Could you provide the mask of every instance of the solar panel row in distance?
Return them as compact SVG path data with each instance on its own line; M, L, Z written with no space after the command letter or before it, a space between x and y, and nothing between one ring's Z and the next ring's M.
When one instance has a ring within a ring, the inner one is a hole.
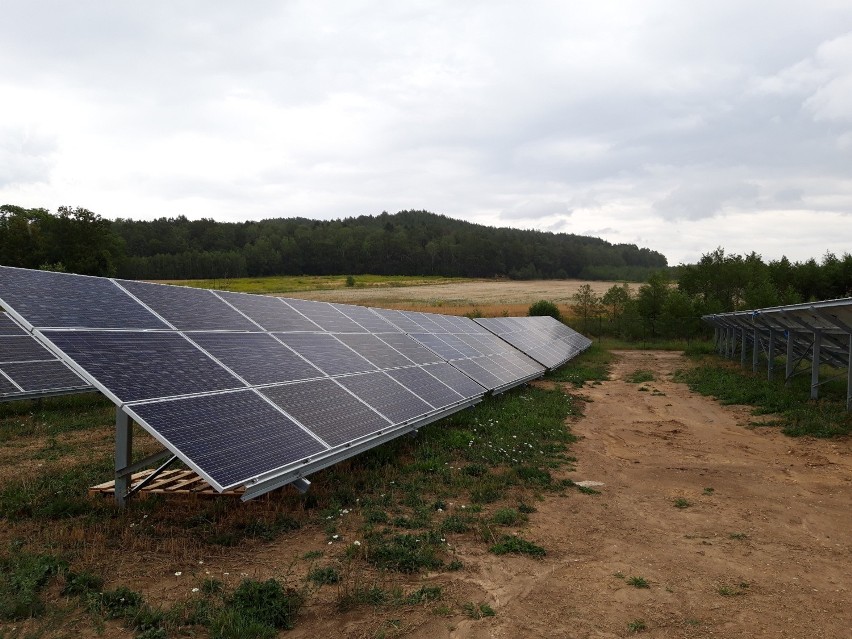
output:
M67 394L92 390L91 386L71 370L33 337L26 332L5 313L0 313L0 401L4 401Z
M498 338L469 318L418 312L375 309L375 313L393 324L470 379L493 392L497 393L540 376L545 372L545 368L519 351Z
M552 317L546 316L527 317L478 318L476 322L533 359L549 369L557 368L591 346L591 340Z

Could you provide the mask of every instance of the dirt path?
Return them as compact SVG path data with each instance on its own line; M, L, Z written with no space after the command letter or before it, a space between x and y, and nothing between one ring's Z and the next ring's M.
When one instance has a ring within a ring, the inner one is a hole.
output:
M424 620L409 636L430 639L445 637L627 637L644 624L643 637L803 637L849 639L852 630L852 442L788 438L770 427L746 428L750 418L746 409L724 407L671 381L670 374L685 363L676 352L620 352L610 381L588 388L586 414L573 428L583 438L573 449L578 461L572 479L602 482L597 496L571 492L568 497L553 497L540 504L524 536L544 546L549 554L543 561L492 556L479 549L462 550L466 571L452 584L460 599L489 602L497 615L479 620L458 617ZM654 371L655 381L643 384L628 383L625 376L638 369ZM628 584L629 577L642 577L650 587L640 588ZM687 499L689 506L676 508L675 499Z

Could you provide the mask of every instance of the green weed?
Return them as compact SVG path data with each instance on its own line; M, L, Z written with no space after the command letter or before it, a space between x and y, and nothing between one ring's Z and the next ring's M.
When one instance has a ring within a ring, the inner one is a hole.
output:
M636 370L627 376L626 381L633 383L641 383L645 382L654 381L655 377L654 372L647 370Z
M690 501L684 498L680 497L673 500L673 504L676 508L680 509L684 509L689 507L692 505Z
M636 588L650 588L648 581L644 578L640 576L630 576L626 581L626 583L635 587Z
M509 554L525 554L536 558L540 558L546 555L545 549L533 543L518 536L503 535L498 542L489 548L490 552L498 555Z

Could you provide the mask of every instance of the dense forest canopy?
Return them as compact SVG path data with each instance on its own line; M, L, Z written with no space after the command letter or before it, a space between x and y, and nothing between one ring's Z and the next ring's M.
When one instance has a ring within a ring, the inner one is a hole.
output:
M327 221L292 218L235 223L182 217L140 221L125 219L109 222L84 209L61 208L55 216L44 210L5 206L0 207L0 247L4 264L37 268L44 264L60 263L70 271L148 279L216 278L273 275L381 274L477 277L625 279L642 280L655 270L666 267L666 258L658 252L628 244L614 245L601 239L570 234L486 227L419 210ZM39 244L59 220L68 220L83 227L91 225L91 242L100 251L104 232L111 240L110 258L100 271L57 243Z

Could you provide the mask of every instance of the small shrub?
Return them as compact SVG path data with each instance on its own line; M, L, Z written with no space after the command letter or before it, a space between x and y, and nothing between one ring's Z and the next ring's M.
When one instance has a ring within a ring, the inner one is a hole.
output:
M350 275L346 277L345 283L346 287L354 287L356 283L356 282L355 278L351 275Z
M501 508L494 513L492 520L495 524L503 526L514 526L526 521L526 516L522 514L517 510L512 508Z
M488 617L495 616L495 611L486 603L475 604L471 602L462 603L462 609L471 619L480 619L484 617Z
M229 608L235 612L238 616L270 627L274 629L292 629L299 610L303 602L303 596L299 593L292 589L283 587L281 583L274 579L270 579L264 582L248 579L240 584L229 599Z
M458 533L462 533L470 531L469 518L454 514L446 517L440 525L441 532Z
M394 570L399 572L412 573L424 568L438 568L442 563L436 555L433 546L424 539L417 538L412 535L396 535L389 539L379 539L371 541L367 553L367 560L378 568Z
M646 623L642 619L637 619L628 623L627 626L628 631L632 633L637 633L645 631L647 627Z
M635 370L627 377L627 381L631 383L642 383L647 382L654 381L655 377L654 373L652 371L644 370Z
M691 506L691 502L684 498L676 498L673 502L675 507L680 509L684 509Z
M88 572L76 573L69 571L65 577L65 585L61 594L65 596L77 596L85 598L91 592L99 592L103 587L104 581L101 577L92 574Z
M562 317L557 305L555 303L545 300L540 300L530 305L528 312L528 316L550 316L557 320L561 321Z
M438 586L423 586L418 590L409 594L405 599L406 603L413 605L419 604L424 602L440 600L442 595L442 588Z

